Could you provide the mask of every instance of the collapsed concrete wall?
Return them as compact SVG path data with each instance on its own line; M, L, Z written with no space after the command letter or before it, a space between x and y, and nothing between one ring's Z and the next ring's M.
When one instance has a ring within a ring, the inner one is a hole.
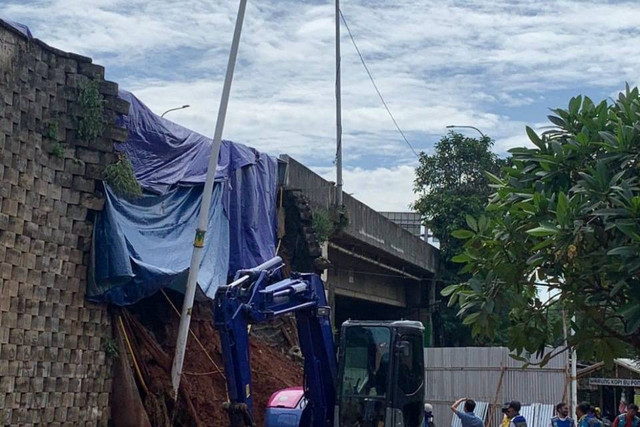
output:
M114 125L117 115L128 113L128 103L117 99L117 84L104 80L104 69L85 57L60 51L34 39L29 39L0 21L0 194L0 424L7 425L47 422L53 425L108 424L111 386L111 327L106 307L86 302L85 297L93 212L102 209L103 201L99 192L105 167L114 162L113 142L126 139L126 131ZM78 126L86 113L77 97L90 81L94 81L104 101L103 124L97 137L88 142L78 136Z

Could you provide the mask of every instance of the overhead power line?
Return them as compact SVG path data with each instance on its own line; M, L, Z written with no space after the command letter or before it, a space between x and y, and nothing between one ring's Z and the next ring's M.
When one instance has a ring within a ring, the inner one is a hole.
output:
M404 141L411 150L415 156L419 158L419 155L408 140L396 120L387 104L376 83L359 49L348 24L344 15L340 9L340 15L344 23L351 40L360 59L362 64L370 79L383 105Z

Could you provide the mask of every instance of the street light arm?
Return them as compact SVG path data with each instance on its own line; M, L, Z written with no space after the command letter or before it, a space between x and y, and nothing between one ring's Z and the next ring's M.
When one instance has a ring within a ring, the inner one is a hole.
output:
M190 107L190 105L182 105L182 106L169 109L162 113L160 117L164 117L167 113L178 110L185 109Z
M468 128L476 130L482 137L482 138L486 138L486 135L477 128L477 127L465 125L448 125L445 127L450 129L453 128Z

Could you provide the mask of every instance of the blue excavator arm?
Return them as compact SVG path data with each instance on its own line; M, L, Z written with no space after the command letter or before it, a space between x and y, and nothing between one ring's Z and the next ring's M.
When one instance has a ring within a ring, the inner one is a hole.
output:
M232 426L254 426L252 418L253 407L248 327L288 313L295 313L301 351L304 358L304 391L307 404L303 412L301 425L316 427L327 427L333 425L333 413L335 402L337 366L330 316L323 283L316 274L292 274L290 278L272 283L274 274L282 265L282 261L278 256L254 269L237 271L234 282L218 289L214 302L214 321L221 340L227 385L230 401L226 405Z

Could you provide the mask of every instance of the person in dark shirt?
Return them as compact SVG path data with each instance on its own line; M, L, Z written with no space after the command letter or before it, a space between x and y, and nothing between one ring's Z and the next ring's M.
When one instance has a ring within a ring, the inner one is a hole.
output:
M521 403L518 401L513 401L506 403L503 409L503 413L505 413L510 420L509 427L527 427L527 423L525 418L519 413L521 408Z

